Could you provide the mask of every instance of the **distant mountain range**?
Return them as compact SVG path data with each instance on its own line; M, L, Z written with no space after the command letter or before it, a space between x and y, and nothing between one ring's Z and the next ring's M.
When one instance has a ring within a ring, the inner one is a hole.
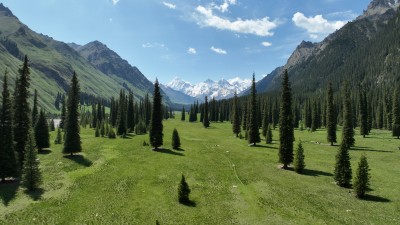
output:
M331 34L322 41L318 43L314 43L303 41L290 56L286 64L277 68L257 83L256 86L258 92L270 92L279 90L281 82L281 76L286 68L288 70L293 89L302 93L310 93L323 91L326 87L328 82L333 82L336 88L342 80L348 80L355 87L361 84L370 85L372 87L383 82L389 82L399 76L391 68L398 68L398 57L400 57L398 50L398 39L393 38L399 36L400 21L395 19L390 23L391 19L399 15L400 0L373 0L363 14L358 17L353 21L348 23L342 28ZM242 93L249 94L249 89Z
M167 87L172 89L183 93L189 96L199 99L203 101L205 96L219 100L233 97L235 90L238 94L250 87L252 82L250 79L241 79L237 77L232 79L223 79L216 81L209 79L203 82L196 84L192 84L188 82L176 77L172 81L165 85Z

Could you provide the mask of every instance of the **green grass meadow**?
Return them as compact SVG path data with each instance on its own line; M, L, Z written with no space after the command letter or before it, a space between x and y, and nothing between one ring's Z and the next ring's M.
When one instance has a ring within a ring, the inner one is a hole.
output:
M27 193L16 184L0 184L0 224L155 224L157 219L161 224L359 224L400 224L400 140L394 139L389 131L374 130L366 139L356 135L356 146L350 151L352 167L354 176L360 155L366 153L371 171L371 189L366 200L360 200L354 197L352 190L338 187L333 180L333 173L335 158L338 146L330 146L326 141L326 133L324 129L312 132L295 130L296 146L298 139L302 141L305 152L306 171L302 176L290 170L282 170L278 161L278 128L273 133L274 144L266 145L264 140L256 147L249 147L246 141L233 137L230 123L212 123L210 128L206 129L199 123L182 122L178 112L176 118L164 121L164 150L156 152L148 146L143 146L144 141L148 142L148 135L130 136L126 139L95 138L93 129L81 129L83 153L70 159L62 156L62 145L52 145L51 150L39 155L43 177L43 189L32 193ZM191 189L190 199L194 202L190 207L178 203L177 190L182 172L184 174ZM178 129L182 144L182 150L172 150L171 145L172 132L174 128ZM53 142L55 137L54 131L50 140Z

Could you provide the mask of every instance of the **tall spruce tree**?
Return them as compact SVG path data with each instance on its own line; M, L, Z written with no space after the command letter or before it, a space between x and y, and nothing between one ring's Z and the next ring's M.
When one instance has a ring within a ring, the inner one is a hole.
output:
M185 115L186 117L185 113L186 115L185 108L183 105L181 113L181 121L185 121Z
M119 105L118 103L119 109L118 107L117 124L117 135L120 135L121 137L125 137L127 132L126 107L126 98L124 90L121 90L120 92Z
M204 110L203 125L206 129L207 128L210 126L209 116L208 105L208 100L206 95L205 97Z
M343 114L343 120L342 137L342 141L341 145L345 145L347 149L348 149L355 144L354 134L353 123L352 111L351 104L350 91L349 91L347 82L345 82L343 88L343 94L342 99L343 97L343 108L342 106Z
M257 103L255 81L255 76L253 73L251 92L250 98L249 119L248 128L249 126L248 135L248 142L254 146L255 146L257 142L258 144L260 141L259 125L257 113L258 115L257 108L258 110Z
M134 97L132 92L129 92L128 102L127 115L127 127L130 132L132 132L134 131L135 121L134 104Z
M333 146L333 143L336 142L336 137L337 139L336 132L336 125L337 127L336 120L336 115L333 100L333 96L332 83L330 82L328 86L327 94L326 113L326 117L327 135L327 139L331 146Z
M44 148L48 148L50 147L50 143L49 138L50 138L49 133L49 127L47 123L47 119L44 111L42 109L39 114L39 116L35 126L35 133L34 131L35 137L36 145L39 151L40 151Z
M62 104L61 109L61 114L60 119L59 128L63 130L65 125L66 111L66 104L65 97L62 97L61 104Z
M35 127L36 123L38 119L38 113L39 115L38 106L38 93L36 89L34 91L34 96L32 112L32 127Z
M272 125L270 124L268 124L267 130L265 138L266 140L266 144L271 144L272 142L273 135L272 132L272 127L271 129Z
M262 136L266 138L268 126L269 124L269 120L268 109L267 105L265 105L264 110L262 122Z
M72 78L70 88L68 93L67 106L66 122L65 131L65 139L64 144L63 153L73 155L73 153L81 152L82 150L80 137L79 116L80 91L80 89L76 73L74 71Z
M15 149L18 153L19 160L19 164L22 168L23 166L25 151L28 139L28 130L32 128L30 110L29 104L28 100L30 95L29 91L30 81L30 70L28 64L28 58L29 57L25 56L23 65L19 72L20 76L17 78L15 91L14 106L14 141L16 142Z
M163 117L162 110L162 96L161 96L159 84L157 78L156 81L154 85L153 104L151 116L150 127L149 135L150 141L150 143L154 148L156 151L162 144L163 146L163 126L162 121Z
M2 101L2 105L0 117L0 178L4 183L6 177L17 177L19 174L19 170L17 158L14 150L14 146L13 139L14 141L13 132L13 118L12 103L10 93L8 87L8 75L6 70L3 82Z
M279 161L284 164L282 168L287 169L289 164L293 162L293 151L294 131L292 115L292 104L291 89L287 70L285 70L283 77L281 92L281 104L280 108L279 129L279 133L280 133L279 137L280 141L279 152Z
M360 134L364 136L362 137L365 138L365 136L369 134L368 120L368 116L367 99L365 91L361 88L360 87L359 94L359 116Z
M355 192L355 194L357 198L361 198L365 197L365 193L369 190L369 184L370 179L369 166L365 154L362 154L360 159L356 173L356 176L353 181L353 188Z
M312 132L316 131L319 125L318 123L319 119L319 115L320 116L318 112L317 103L315 100L312 105L312 115L311 130Z
M28 138L26 143L26 147L23 168L22 181L23 185L28 189L26 190L32 191L39 188L42 181L42 178L39 166L39 161L37 158L37 152L35 148L35 142L32 131L33 132L31 127L29 127L27 132L27 136Z
M399 139L400 135L400 104L399 93L399 89L400 88L396 87L393 94L392 101L392 118L393 122L392 129L392 136L398 137L396 138Z
M336 156L336 160L334 174L334 179L337 185L341 186L342 187L350 187L350 184L352 176L352 172L351 168L349 150L349 146L345 144L342 143L339 148L338 152Z
M233 109L232 122L232 127L233 133L234 133L236 137L238 137L240 132L241 132L240 123L240 117L238 103L237 92L235 91L233 100L233 104L232 111Z

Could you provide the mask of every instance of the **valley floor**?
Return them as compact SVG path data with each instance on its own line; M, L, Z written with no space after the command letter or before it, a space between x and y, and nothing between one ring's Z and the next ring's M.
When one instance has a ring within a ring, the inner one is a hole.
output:
M16 184L0 184L0 224L155 224L157 219L161 224L400 224L400 178L399 173L400 151L400 141L392 137L389 131L374 130L366 139L356 135L356 146L350 151L352 167L354 176L360 155L365 152L371 169L371 190L366 200L360 200L354 197L351 189L337 187L332 179L337 146L330 147L326 140L326 133L324 129L313 132L295 130L296 145L298 140L302 140L305 153L306 170L302 176L290 170L281 170L278 161L278 128L273 133L274 144L265 145L264 139L257 147L249 147L246 141L236 138L232 135L230 123L213 123L209 129L204 129L201 123L182 122L178 113L175 119L164 121L164 146L166 150L155 152L148 146L143 146L144 141L148 142L148 135L130 136L126 139L95 138L93 129L81 129L83 151L81 155L66 159L61 153L62 145L52 145L51 150L39 155L43 177L43 190L28 194ZM193 202L192 206L185 206L178 203L177 190L181 175L185 175L191 190L190 198ZM178 131L183 145L181 150L174 150L170 147L172 131L176 127ZM53 131L52 141L56 138Z

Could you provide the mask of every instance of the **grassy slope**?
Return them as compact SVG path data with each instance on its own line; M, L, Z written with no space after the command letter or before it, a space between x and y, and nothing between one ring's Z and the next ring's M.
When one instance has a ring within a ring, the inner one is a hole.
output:
M0 195L7 204L0 204L0 223L19 224L47 224L66 223L79 224L92 223L115 224L154 224L157 218L162 224L334 224L395 224L400 222L400 201L398 167L400 152L398 148L400 140L394 140L387 131L373 131L369 138L356 137L357 150L350 151L354 173L357 166L358 158L363 152L367 153L372 175L372 189L369 200L357 200L349 190L337 187L333 182L332 174L337 147L327 146L325 139L325 131L321 130L314 133L295 131L296 140L302 139L305 151L307 168L305 176L279 169L277 161L277 144L253 148L247 146L247 142L232 137L230 123L215 124L209 129L204 129L200 123L181 122L179 113L175 119L164 122L164 146L169 149L172 130L176 126L181 138L183 151L152 152L149 147L142 147L143 140L149 140L147 135L115 140L94 138L94 130L82 129L84 157L73 160L63 158L61 154L61 146L53 146L50 154L40 155L42 169L44 176L44 192L41 200L35 201L14 185L0 185ZM192 190L191 199L196 203L196 207L181 206L177 201L177 188L181 173L184 173ZM274 141L278 136L277 129L274 133Z

